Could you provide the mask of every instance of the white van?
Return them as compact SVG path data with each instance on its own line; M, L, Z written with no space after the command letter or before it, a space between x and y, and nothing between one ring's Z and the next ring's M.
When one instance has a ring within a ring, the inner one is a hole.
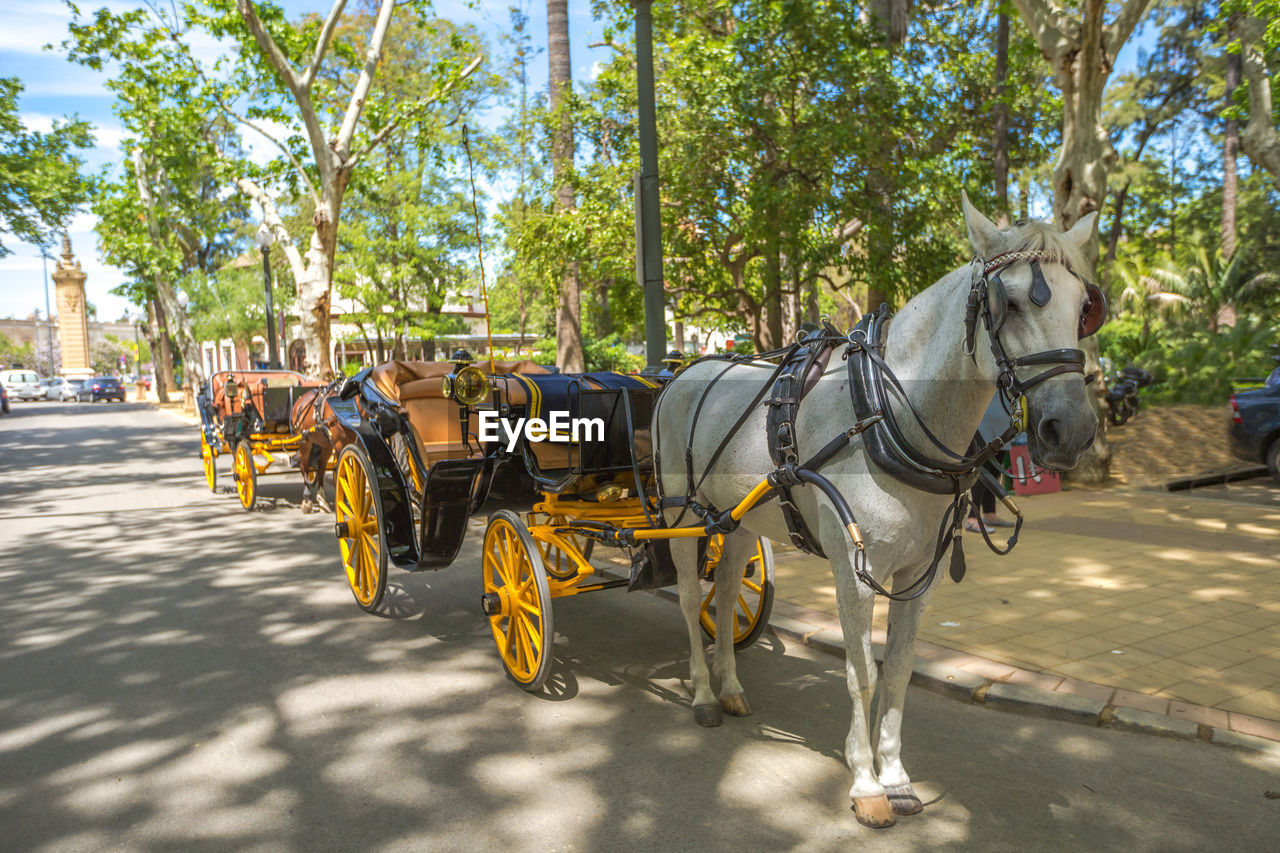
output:
M0 373L0 381L5 387L11 399L26 400L35 400L44 398L47 393L47 388L41 384L40 376L36 372L29 370L8 370Z

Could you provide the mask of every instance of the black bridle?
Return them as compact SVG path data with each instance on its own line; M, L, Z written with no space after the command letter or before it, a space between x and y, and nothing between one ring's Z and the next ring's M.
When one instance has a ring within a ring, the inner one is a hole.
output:
M1086 298L1077 326L1078 340L1095 334L1105 321L1107 310L1107 298L1098 286L1081 278L1060 254L1044 250L1026 250L1004 253L988 261L974 260L974 275L966 305L964 353L975 360L977 321L981 318L998 371L996 382L1002 405L1010 416L1017 419L1023 431L1026 427L1025 396L1030 389L1051 378L1069 373L1084 374L1085 353L1077 348L1063 348L1043 351L1012 358L1008 356L1000 336L1007 311L1007 294L999 274L1001 270L1022 263L1030 264L1032 279L1027 298L1038 307L1046 305L1053 295L1041 268L1041 261L1060 264L1085 284ZM1053 365L1028 379L1019 379L1016 368Z

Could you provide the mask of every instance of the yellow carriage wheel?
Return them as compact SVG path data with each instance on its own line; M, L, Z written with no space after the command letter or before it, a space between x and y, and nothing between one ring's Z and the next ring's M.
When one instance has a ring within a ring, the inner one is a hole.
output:
M243 507L247 511L252 510L255 506L257 494L256 486L257 470L251 448L248 442L241 442L236 445L233 460L233 476L238 496Z
M538 540L537 545L542 557L545 570L548 576L559 581L571 580L579 574L580 570L574 559L566 552L550 543ZM569 535L565 537L577 548L579 556L589 562L595 541L579 535ZM552 527L565 526L569 525L569 519L563 515L552 515L546 520L545 524Z
M774 560L771 545L767 539L759 538L744 570L734 612L734 647L739 651L755 643L767 626L774 598ZM714 605L716 585L713 581L703 599L699 620L704 633L714 641L716 634L716 623L710 608ZM724 538L718 535L710 538L705 558L705 572L709 575L719 561Z
M217 465L216 461L217 455L207 441L202 433L201 440L201 454L203 466L207 484L210 490L216 493L217 489Z
M549 673L553 657L553 627L550 590L541 554L527 528L518 515L508 510L502 510L491 516L484 538L482 557L483 586L482 607L488 619L504 667L509 677L525 690L539 691Z
M353 445L344 449L337 464L335 480L335 533L338 538L341 559L350 588L358 604L366 611L373 612L379 607L386 590L387 553L382 533L382 508L380 496L376 490L370 462L362 449Z

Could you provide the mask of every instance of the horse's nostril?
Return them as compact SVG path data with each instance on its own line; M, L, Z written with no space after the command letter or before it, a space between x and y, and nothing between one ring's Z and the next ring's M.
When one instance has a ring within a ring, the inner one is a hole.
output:
M1056 418L1044 418L1039 425L1037 431L1042 442L1047 446L1057 446L1060 442L1060 421Z

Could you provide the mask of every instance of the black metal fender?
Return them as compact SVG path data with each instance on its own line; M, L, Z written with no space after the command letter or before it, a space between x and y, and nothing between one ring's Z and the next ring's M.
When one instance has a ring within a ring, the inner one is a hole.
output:
M383 515L383 536L390 560L400 569L417 570L419 561L417 544L414 535L414 528L409 489L396 462L391 448L375 426L363 417L354 400L329 399L329 405L336 418L354 434L355 440L370 460L379 493Z
M491 483L495 459L487 457L438 461L432 466L426 478L421 526L419 569L439 569L450 565L455 558L465 538L469 519L485 500Z

